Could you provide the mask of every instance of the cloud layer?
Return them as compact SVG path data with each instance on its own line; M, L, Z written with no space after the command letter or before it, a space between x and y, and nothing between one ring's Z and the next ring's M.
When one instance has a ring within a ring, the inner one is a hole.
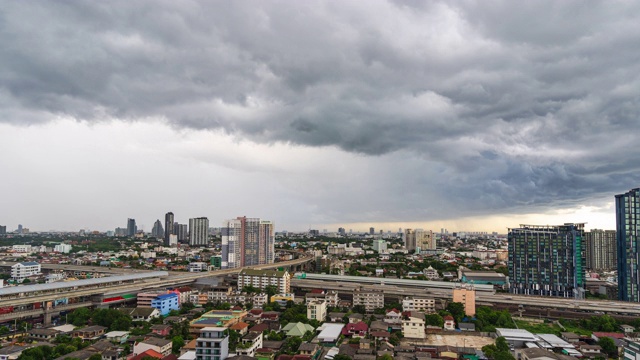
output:
M530 4L507 2L289 2L271 1L249 2L16 2L0 8L0 38L3 50L0 59L0 121L17 125L43 124L62 117L90 123L156 121L160 119L177 129L222 131L233 138L258 143L337 149L357 155L374 167L381 161L389 165L365 190L385 195L368 205L369 219L492 214L577 206L594 198L602 199L640 184L640 150L636 135L640 129L640 4L632 2L537 2ZM358 206L341 206L331 218L347 217L356 223Z

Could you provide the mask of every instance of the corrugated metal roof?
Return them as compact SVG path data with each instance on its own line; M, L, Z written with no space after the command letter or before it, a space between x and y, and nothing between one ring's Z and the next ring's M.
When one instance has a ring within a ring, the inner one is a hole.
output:
M64 289L82 286L104 284L120 281L138 280L152 278L169 276L167 271L155 271L153 272L149 272L112 276L108 277L78 280L45 284L39 284L10 287L0 288L0 296L32 292L51 290L60 289Z

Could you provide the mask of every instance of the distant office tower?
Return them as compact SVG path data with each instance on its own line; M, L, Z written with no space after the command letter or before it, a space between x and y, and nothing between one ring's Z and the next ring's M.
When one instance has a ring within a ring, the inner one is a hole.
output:
M416 240L415 231L412 229L405 229L405 230L402 234L403 238L403 242L406 249L410 251L412 250L416 250L416 245L417 247Z
M22 224L19 224L17 229L17 233L19 234L23 234L23 228Z
M0 235L6 235L6 226L0 226Z
M341 235L346 235L346 231L345 228L341 227L338 229L338 233Z
M617 268L616 230L602 230L594 229L585 233L586 249L586 268L593 270L613 270Z
M246 266L266 264L274 262L274 225L269 221L262 221L258 218L239 217L235 219L225 221L221 229L222 245L222 268L234 268Z
M164 237L164 230L162 226L162 222L158 219L154 224L152 231L152 236L158 239L163 239Z
M617 255L618 289L619 300L635 302L640 302L640 281L639 270L640 243L638 242L640 233L640 188L635 188L624 194L615 195L616 211L616 233Z
M188 225L186 224L181 224L176 223L175 222L174 233L177 237L177 241L182 242L186 242L188 239Z
M127 236L132 237L137 233L137 228L135 219L129 218L127 221Z
M374 235L375 233L375 229L374 227L370 227L369 231L369 235Z
M193 218L189 219L189 245L194 246L206 246L208 243L208 232L209 222L208 218L204 217L200 217L198 218Z
M553 226L522 225L518 228L509 228L508 241L508 260L510 292L517 294L538 295L583 298L585 286L585 271L586 263L585 254L584 223L568 223L563 225Z
M436 241L431 230L416 229L415 232L416 250L419 250L420 252L424 252L428 250L436 250Z
M165 222L164 245L166 246L170 246L170 235L175 233L174 226L174 214L171 212L169 212L165 214Z
M119 228L116 228L114 233L116 237L122 237L127 236L127 230L126 228L122 228L118 227Z

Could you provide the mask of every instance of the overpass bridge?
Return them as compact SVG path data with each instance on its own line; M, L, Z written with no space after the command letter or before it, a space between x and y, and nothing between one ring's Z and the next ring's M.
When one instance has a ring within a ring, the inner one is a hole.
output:
M52 317L63 311L80 307L85 307L105 305L101 302L95 302L90 299L107 294L129 293L134 294L153 289L175 287L190 284L200 278L223 276L240 272L244 269L268 269L284 267L296 268L314 259L311 255L301 254L300 258L292 260L270 264L203 272L192 272L142 271L138 272L134 270L125 275L116 275L99 278L46 284L25 285L5 288L0 289L0 321L9 321L22 318L44 315L46 325L50 322Z
M516 295L505 293L497 293L481 288L481 291L476 291L476 305L498 306L504 309L525 314L531 313L541 317L556 318L561 318L565 315L570 315L575 318L588 317L596 313L604 313L619 318L628 318L640 316L640 303L606 300L578 300L570 298ZM433 298L444 307L453 297L453 287L447 288L433 286L430 281L411 280L412 284L405 284L385 279L381 283L381 278L374 278L362 277L360 282L343 281L343 277L334 275L330 278L316 278L307 273L307 278L294 277L291 282L292 287L304 290L318 289L333 290L343 294L352 294L353 290L361 287L367 290L381 290L385 293L385 297L397 297L399 301L404 297L411 296ZM452 285L457 283L448 283Z

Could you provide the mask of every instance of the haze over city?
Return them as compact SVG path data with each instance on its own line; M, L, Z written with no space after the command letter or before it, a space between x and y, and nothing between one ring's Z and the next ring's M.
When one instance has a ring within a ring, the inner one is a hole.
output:
M147 231L170 210L183 222L192 217L207 216L215 227L224 219L245 215L271 219L279 230L370 228L395 231L400 227L503 232L522 223L552 224L587 221L587 228L615 229L614 196L640 186L640 148L637 143L640 81L639 2L460 2L244 2L8 2L0 10L0 174L0 222L11 230L22 224L33 231L93 229L103 230L126 225L126 218L134 218Z

